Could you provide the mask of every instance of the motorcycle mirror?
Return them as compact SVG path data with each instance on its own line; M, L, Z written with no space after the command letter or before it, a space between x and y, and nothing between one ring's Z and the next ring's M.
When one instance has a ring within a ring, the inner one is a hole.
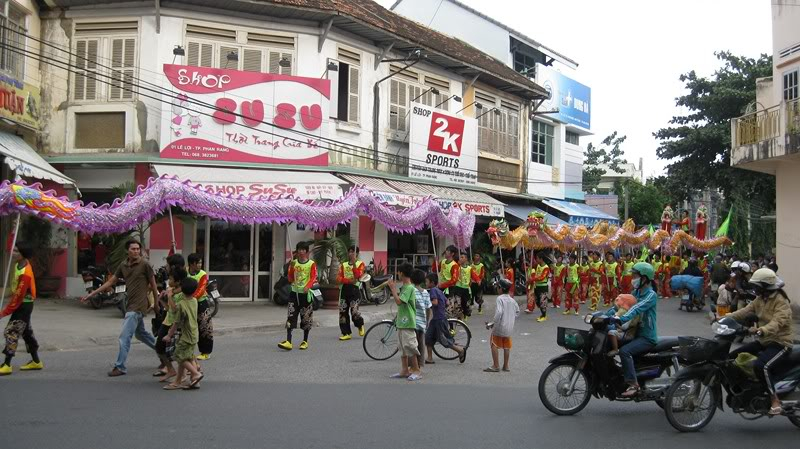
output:
M593 315L591 314L586 314L584 318L584 323L589 324L590 324L593 317Z

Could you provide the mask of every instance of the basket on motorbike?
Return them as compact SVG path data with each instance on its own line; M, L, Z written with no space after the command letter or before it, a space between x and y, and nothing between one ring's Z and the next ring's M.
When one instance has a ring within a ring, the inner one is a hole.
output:
M679 349L679 355L682 359L691 364L713 359L716 351L719 347L718 343L713 340L700 337L678 337Z
M589 340L589 332L585 330L571 328L559 327L557 329L557 344L560 346L570 350L576 351L584 348Z

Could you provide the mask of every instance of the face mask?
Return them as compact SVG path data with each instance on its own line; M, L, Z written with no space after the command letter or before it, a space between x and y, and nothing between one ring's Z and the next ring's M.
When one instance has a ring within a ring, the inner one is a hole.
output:
M635 289L639 289L641 285L641 280L640 278L636 278L632 280L632 287Z

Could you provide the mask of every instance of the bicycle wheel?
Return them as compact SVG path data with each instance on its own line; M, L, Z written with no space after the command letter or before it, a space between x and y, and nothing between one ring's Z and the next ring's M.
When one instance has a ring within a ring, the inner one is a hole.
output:
M464 348L468 348L471 341L471 332L468 326L463 321L456 319L448 319L448 325L450 332L455 344ZM433 351L439 358L446 360L454 360L458 358L459 354L454 350L449 348L445 348L438 345L434 344Z
M395 355L398 351L398 333L393 320L383 320L373 325L367 330L362 343L365 352L371 359L380 361L389 359Z

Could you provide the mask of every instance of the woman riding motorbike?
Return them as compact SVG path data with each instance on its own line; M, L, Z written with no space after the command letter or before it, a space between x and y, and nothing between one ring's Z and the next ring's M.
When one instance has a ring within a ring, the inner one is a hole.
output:
M622 364L624 378L629 387L621 396L629 398L637 395L640 390L636 375L633 357L649 352L657 343L657 294L652 288L655 271L650 263L640 262L635 264L632 270L633 276L632 285L634 290L632 294L638 302L623 315L619 317L614 317L617 311L615 305L605 315L610 316L612 321L619 325L626 323L639 316L640 320L634 339L623 345L619 352Z
M745 321L752 315L756 315L758 326L750 327L750 332L758 337L757 341L744 345L730 353L730 358L734 359L741 353L748 353L758 356L753 365L753 370L756 376L766 387L772 398L772 404L769 415L778 415L782 414L781 403L775 391L773 378L776 370L792 350L794 333L791 308L786 294L781 288L782 284L775 272L767 268L762 268L755 271L749 281L757 296L750 304L727 316L739 322Z

